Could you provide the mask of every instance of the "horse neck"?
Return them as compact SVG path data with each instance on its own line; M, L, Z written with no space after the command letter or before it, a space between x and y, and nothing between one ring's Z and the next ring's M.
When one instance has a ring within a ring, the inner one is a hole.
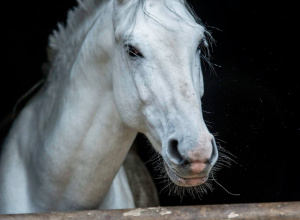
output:
M41 116L39 115L41 123L49 124L49 119L54 122L54 125L48 129L56 130L62 122L62 129L68 129L63 123L69 124L75 140L79 133L85 133L90 127L96 116L102 119L96 123L100 126L109 124L112 129L114 125L118 127L123 125L115 106L112 85L112 56L110 51L113 51L114 45L113 41L114 37L112 26L112 10L109 4L104 4L98 16L88 22L84 22L80 25L86 27L78 27L77 35L79 36L75 43L71 44L67 41L62 44L53 60L47 81L38 99L43 104L38 107L43 109ZM115 123L108 123L110 119Z
M67 55L73 53L67 50L65 54L57 54L47 81L44 87L27 108L31 113L31 117L27 117L28 121L36 121L35 127L30 132L30 152L37 152L28 156L38 169L35 171L40 178L40 182L47 184L49 178L57 180L58 185L54 188L56 192L49 192L48 196L54 196L63 193L59 190L64 188L64 192L69 193L74 197L82 198L87 197L92 201L91 197L99 200L107 190L120 167L137 133L125 126L119 115L115 104L111 80L111 59L107 51L111 51L113 43L107 41L113 39L112 31L108 29L112 20L106 13L102 19L98 19L85 38L82 45L77 45L78 51L72 64L64 63ZM99 33L97 22L108 25ZM85 186L86 191L82 194L80 189L76 189L77 186ZM39 195L45 195L43 190ZM103 165L106 169L100 169ZM96 35L98 40L94 41Z

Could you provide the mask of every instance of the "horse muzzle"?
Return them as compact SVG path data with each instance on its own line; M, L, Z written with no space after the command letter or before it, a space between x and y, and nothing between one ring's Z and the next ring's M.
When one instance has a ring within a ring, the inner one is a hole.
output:
M218 152L216 144L214 138L212 137L209 143L204 143L195 147L186 148L186 149L182 146L180 146L180 142L173 138L169 139L169 142L167 146L166 151L163 155L166 170L171 180L177 185L185 187L191 187L200 185L206 182L208 178L210 172L212 168L215 164L218 158Z

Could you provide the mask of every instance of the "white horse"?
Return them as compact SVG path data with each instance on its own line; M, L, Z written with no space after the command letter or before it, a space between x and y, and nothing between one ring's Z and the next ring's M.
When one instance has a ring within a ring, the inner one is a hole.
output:
M43 86L25 107L15 121L4 145L0 165L0 213L20 213L93 209L108 209L133 208L140 205L134 198L133 188L129 183L135 181L136 175L128 176L134 169L126 174L123 163L138 132L144 133L149 139L156 151L162 155L164 168L172 182L181 187L194 187L206 182L218 157L218 152L213 136L208 130L203 119L200 100L204 93L200 57L207 46L207 30L195 20L196 18L184 0L79 0L79 6L69 13L66 27L59 26L59 30L50 37L50 58L47 78Z

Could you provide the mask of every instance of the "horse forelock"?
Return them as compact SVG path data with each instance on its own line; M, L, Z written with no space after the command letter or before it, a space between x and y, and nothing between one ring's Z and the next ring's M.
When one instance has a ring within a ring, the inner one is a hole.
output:
M151 0L126 0L128 1L123 1L123 4L121 8L115 16L114 20L114 24L115 26L120 25L122 30L129 30L129 32L133 29L136 22L139 7L140 8L141 7L144 15L155 21L160 25L164 26L165 28L169 29L168 25L151 14L147 9L146 4L146 3ZM199 17L197 16L192 7L186 0L173 0L180 2L185 8L195 21L198 25L199 24L204 27L206 33L207 31L205 27L205 26ZM167 1L168 0L159 0L164 3L166 7L170 12L175 14L180 20L184 20L185 19L181 16L174 10L168 6ZM189 25L191 23L187 22L185 22Z

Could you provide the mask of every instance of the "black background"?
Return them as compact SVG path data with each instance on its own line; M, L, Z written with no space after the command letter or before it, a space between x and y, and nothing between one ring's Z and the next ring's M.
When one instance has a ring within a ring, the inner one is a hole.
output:
M204 113L204 119L210 122L210 131L218 134L217 138L222 140L221 145L236 156L237 163L233 163L230 168L225 168L218 172L217 177L218 181L230 191L234 193L240 193L240 196L231 196L215 183L213 192L203 196L202 200L192 198L188 196L182 200L177 196L170 196L164 191L160 193L161 205L181 205L262 202L291 201L300 200L299 153L299 136L300 136L298 82L298 62L295 58L296 46L296 34L298 26L295 21L295 13L293 9L297 7L287 2L271 1L258 2L254 1L223 0L198 1L194 0L190 2L199 16L215 38L216 42L213 52L212 62L222 67L215 67L216 75L204 68L205 86L205 94L203 98L203 109L208 113ZM42 78L41 66L46 60L46 48L48 37L56 27L57 22L65 22L68 9L76 5L75 0L34 1L5 2L2 6L2 25L1 29L2 43L2 56L0 96L1 97L0 120L1 137L5 136L8 128L12 110L17 100ZM150 157L151 151L147 148L140 153L146 162ZM146 146L143 137L139 136L138 141L141 145ZM162 184L157 184L158 190L162 188Z

